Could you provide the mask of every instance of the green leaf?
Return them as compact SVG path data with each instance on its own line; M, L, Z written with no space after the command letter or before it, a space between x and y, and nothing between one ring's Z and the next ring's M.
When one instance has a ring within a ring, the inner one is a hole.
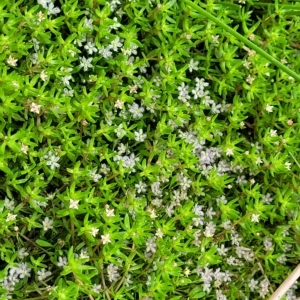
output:
M50 243L46 241L39 239L38 239L35 241L39 246L44 247L52 247L54 246Z

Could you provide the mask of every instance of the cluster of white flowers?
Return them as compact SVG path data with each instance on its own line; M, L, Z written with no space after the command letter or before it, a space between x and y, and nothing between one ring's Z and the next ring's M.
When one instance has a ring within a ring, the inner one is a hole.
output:
M214 287L219 287L222 283L226 283L231 281L232 274L227 270L224 272L220 270L220 268L215 269L217 270L210 269L207 267L203 268L199 267L197 267L195 271L196 271L197 275L200 276L204 284L203 285L203 289L204 291L209 292L212 286L212 282L215 281ZM224 299L227 299L224 295Z
M130 169L129 173L134 172L135 172L135 166L137 161L139 161L139 158L133 153L130 154L130 153L126 146L122 143L121 143L118 148L117 156L116 154L113 159L115 161L121 161L124 168L128 168ZM121 156L125 153L129 155L127 155Z
M46 165L50 166L50 169L53 170L56 168L60 167L60 164L58 163L59 159L59 156L50 151L47 151L49 152L42 157L46 160Z
M269 281L266 279L265 279L261 281L260 284L260 289L259 293L262 298L266 298L265 297L267 294L269 290Z
M13 291L15 286L20 280L26 278L24 277L29 277L31 276L30 271L31 273L31 270L26 263L21 263L17 266L10 266L8 269L8 274L2 279L0 281L2 284L2 288L8 291Z
M48 15L55 14L61 13L59 12L61 11L58 7L54 7L54 2L53 4L52 0L37 0L38 4L42 6L43 8L48 10Z
M146 249L145 254L147 254L151 256L152 254L156 252L157 249L156 248L157 246L155 240L156 242L156 237L154 236L155 237L151 237L147 239L146 244Z
M99 182L100 178L101 178L103 177L99 174L97 174L97 170L90 170L89 173L89 177L95 182Z
M145 110L143 106L139 106L138 104L134 102L132 105L128 105L128 110L132 115L133 118L142 118L143 116L143 114Z
M273 248L272 238L268 237L266 237L265 239L264 237L263 243L266 251L271 251Z
M157 181L159 182L155 182L151 184L151 190L154 195L160 197L162 196L162 191L160 187L161 182Z
M75 253L74 256L76 259L80 259L81 258L85 259L89 259L89 255L88 250L87 248L82 248L79 254Z
M41 113L40 112L41 105L39 105L33 102L31 102L30 107L30 111L35 113L37 114Z
M100 294L102 288L101 284L94 284L92 288L92 289L95 293Z
M119 279L120 275L118 272L118 266L111 264L109 264L107 268L107 272L109 281L111 282L115 282Z
M43 281L48 277L52 275L51 271L48 271L44 268L43 268L37 272L38 278L39 281Z

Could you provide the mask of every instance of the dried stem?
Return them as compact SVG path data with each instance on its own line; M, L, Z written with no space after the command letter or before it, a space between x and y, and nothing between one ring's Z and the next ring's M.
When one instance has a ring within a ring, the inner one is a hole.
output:
M279 300L290 288L297 280L300 276L300 263L294 270L279 287L273 294L269 299L270 300Z

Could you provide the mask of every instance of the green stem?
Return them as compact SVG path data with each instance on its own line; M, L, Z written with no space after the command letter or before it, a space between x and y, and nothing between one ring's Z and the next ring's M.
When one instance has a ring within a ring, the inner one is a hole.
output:
M279 4L278 6L279 8L290 9L294 9L292 10L298 9L299 11L300 7L299 5L297 5L283 4ZM275 4L273 3L266 3L254 2L253 6L267 6L265 7L271 6L275 6Z
M292 153L289 151L289 153L292 157L296 163L299 168L300 168L300 164L299 163Z
M240 5L232 3L224 2L217 2L214 4L219 4L219 5L231 7L231 8L239 10L240 9Z
M279 61L273 57L256 45L240 34L227 25L222 22L222 21L215 17L211 14L200 7L189 0L183 0L186 4L193 8L197 11L216 24L222 28L226 31L230 33L239 40L241 41L249 47L256 51L256 52L275 65L284 72L285 72L292 77L298 81L300 81L300 76L296 73L284 65Z

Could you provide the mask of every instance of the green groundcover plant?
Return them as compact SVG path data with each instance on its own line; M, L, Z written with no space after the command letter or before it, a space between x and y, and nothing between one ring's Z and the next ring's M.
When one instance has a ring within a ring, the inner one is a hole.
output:
M292 2L258 2L250 0L229 1L139 0L0 0L0 292L0 299L142 299L185 299L267 299L298 264L300 255L299 172L300 120L300 5ZM296 299L300 292L296 282L282 299L289 300Z

